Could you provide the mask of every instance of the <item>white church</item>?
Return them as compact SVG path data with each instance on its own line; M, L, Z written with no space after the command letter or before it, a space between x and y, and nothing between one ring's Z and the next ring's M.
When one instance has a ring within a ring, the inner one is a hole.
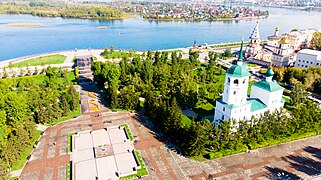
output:
M284 106L284 100L282 96L284 88L272 80L274 72L270 67L266 73L265 80L262 80L253 84L250 93L250 97L248 97L249 76L250 76L247 65L242 63L243 45L243 41L242 43L238 59L236 64L226 71L226 77L224 87L223 97L216 101L216 105L214 117L214 122L215 124L222 120L235 119L236 121L243 120L250 120L252 116L258 117L262 114L267 111L273 111L280 108Z

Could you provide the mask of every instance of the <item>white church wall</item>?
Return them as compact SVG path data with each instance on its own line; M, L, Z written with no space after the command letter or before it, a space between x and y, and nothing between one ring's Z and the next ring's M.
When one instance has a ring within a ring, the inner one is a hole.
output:
M256 86L252 86L251 92L250 94L250 98L256 98L260 99L263 103L267 105L269 102L270 97L270 93L269 92L262 89Z
M247 90L248 84L249 82L248 77L237 77L229 76L227 75L225 82L223 97L223 101L229 104L245 104L247 96ZM238 80L238 84L233 83L235 82L233 81Z

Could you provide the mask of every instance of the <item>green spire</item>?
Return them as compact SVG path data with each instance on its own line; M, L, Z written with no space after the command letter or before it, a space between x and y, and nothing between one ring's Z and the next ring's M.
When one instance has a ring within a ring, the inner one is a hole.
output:
M241 47L239 53L238 61L242 61L243 51L243 41L242 39Z
M266 73L266 76L269 77L273 76L274 74L274 70L273 72L272 68L269 68Z

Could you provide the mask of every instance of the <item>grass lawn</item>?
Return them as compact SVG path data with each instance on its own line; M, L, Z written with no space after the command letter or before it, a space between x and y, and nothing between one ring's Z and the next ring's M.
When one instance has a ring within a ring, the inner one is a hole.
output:
M259 65L249 62L245 63L250 67L257 67Z
M53 122L49 124L44 124L46 125L50 125L50 126L58 123L61 122L71 119L75 117L77 117L81 115L81 112L80 103L78 108L73 111L71 111L68 115L68 116L63 117L53 120Z
M135 52L130 53L127 51L115 51L111 53L110 52L106 55L102 55L103 58L108 59L124 58L135 57L140 56L140 55L135 53Z
M68 153L72 152L72 136L78 133L74 132L73 133L69 133L68 136Z
M133 135L132 134L128 125L129 124L124 124L120 126L123 127L124 127L128 136L129 136L130 141L133 141L134 139Z
M143 177L148 175L148 172L145 164L139 152L136 149L135 153L141 167L140 169L137 169L137 174L127 176L123 177L120 177L121 180L137 179L138 178Z
M71 165L69 162L67 169L67 178L66 176L67 180L71 180L72 179L71 176L72 174L71 169Z
M26 60L21 62L16 63L11 65L13 67L18 67L35 66L51 64L61 64L65 62L66 56L61 55L57 54L53 55L52 55L40 57L35 58Z
M13 171L17 170L22 169L27 159L27 158L30 154L36 141L39 139L42 131L38 131L37 129L36 135L33 140L33 143L25 149L21 156L20 160L16 162L16 163L12 165L12 167L11 171Z
M182 122L184 126L188 126L191 125L192 121L192 120L187 117L186 115L182 114Z

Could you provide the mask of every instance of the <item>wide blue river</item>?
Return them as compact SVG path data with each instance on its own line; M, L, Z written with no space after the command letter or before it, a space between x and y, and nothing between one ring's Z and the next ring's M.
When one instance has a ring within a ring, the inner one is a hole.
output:
M13 58L39 53L71 49L92 48L101 48L108 47L112 45L116 48L121 49L148 50L164 49L191 46L196 39L198 43L216 43L240 41L243 34L246 40L255 26L256 20L228 21L204 22L158 22L139 19L127 19L119 21L106 21L53 18L44 18L27 15L0 15L0 61ZM266 39L268 35L272 35L276 26L279 26L281 33L292 29L309 28L321 28L321 12L314 12L274 8L265 8L261 7L260 10L269 10L270 16L265 19L260 19L260 24L261 38ZM10 23L31 23L45 25L41 27L12 27L5 25ZM108 29L99 29L98 26L108 26ZM257 9L258 7L252 7Z

